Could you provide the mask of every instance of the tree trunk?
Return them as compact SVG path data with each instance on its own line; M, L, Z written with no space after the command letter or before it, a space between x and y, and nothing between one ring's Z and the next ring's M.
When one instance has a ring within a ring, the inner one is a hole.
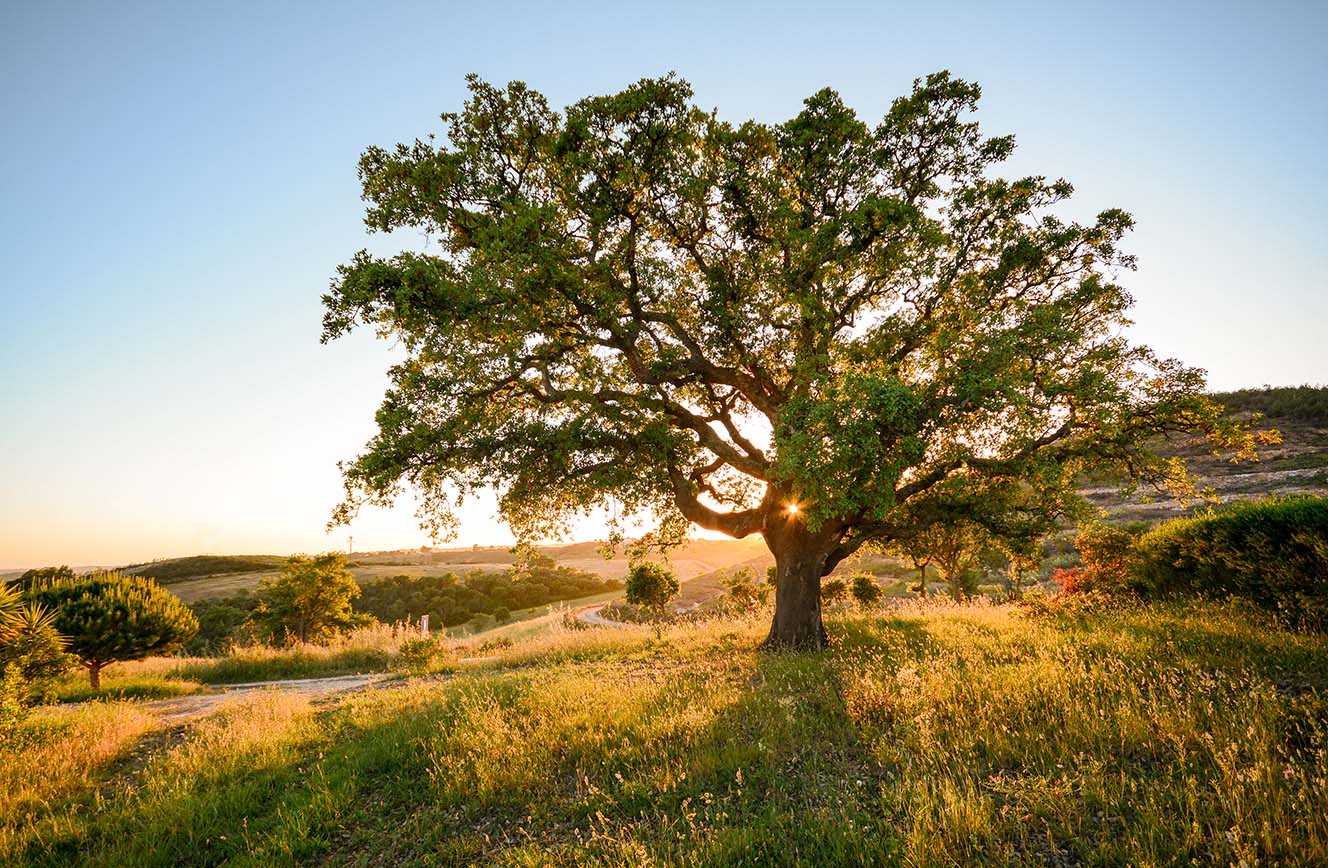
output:
M822 622L821 601L821 578L826 573L830 555L839 540L825 529L815 534L807 530L804 515L781 512L772 515L764 524L763 534L776 560L775 614L769 634L762 646L768 649L800 649L813 650L825 648L829 641Z
M90 677L90 682L92 690L100 690L101 686L100 672L102 667L102 663L90 663L88 666Z
M925 563L918 567L919 575L919 585L920 595L922 599L926 599L928 595L927 581L926 572L927 564Z

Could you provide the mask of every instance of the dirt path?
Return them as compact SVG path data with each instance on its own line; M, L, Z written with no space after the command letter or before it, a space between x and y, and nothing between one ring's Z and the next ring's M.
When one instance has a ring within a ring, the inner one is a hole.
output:
M583 622L590 625L612 627L623 626L622 622L609 619L600 614L606 603L601 605L588 607L577 612L576 617Z
M322 678L292 679L223 685L217 693L189 695L145 702L143 707L157 714L164 723L178 724L211 714L225 706L237 701L246 694L259 690L269 689L293 692L314 698L324 698L379 687L383 682L395 679L388 673L372 673Z

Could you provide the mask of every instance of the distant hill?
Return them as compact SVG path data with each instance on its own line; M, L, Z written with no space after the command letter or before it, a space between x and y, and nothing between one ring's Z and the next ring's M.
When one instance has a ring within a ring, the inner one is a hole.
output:
M1157 444L1162 453L1184 458L1203 487L1212 488L1223 501L1296 493L1328 494L1328 387L1308 386L1246 389L1212 395L1235 417L1245 419L1260 417L1255 426L1279 429L1282 443L1262 449L1260 462L1232 463L1227 457L1215 456L1201 439L1185 438ZM124 571L155 578L187 600L226 595L257 586L262 577L278 573L285 557L274 555L196 555L122 567ZM365 582L402 573L417 575L504 568L515 561L511 549L501 546L471 546L354 553L350 565L358 581ZM697 597L712 595L735 566L749 565L761 572L772 561L762 539L754 537L743 540L693 539L670 556L682 580L701 579L683 595ZM1118 486L1097 484L1085 486L1083 494L1114 520L1158 520L1183 514L1201 505L1186 507L1172 499L1140 493L1127 498L1120 495ZM607 561L600 554L600 543L594 541L540 546L538 551L564 565L589 570L608 578L622 579L628 565L621 551Z
M166 585L207 576L274 570L279 569L286 559L282 556L266 555L197 555L126 566L120 569L124 572L155 579L159 584Z
M286 558L272 555L198 555L127 566L122 571L155 578L187 602L255 590L264 577L277 574ZM433 548L355 553L349 560L349 569L361 585L396 575L437 575L453 572L463 575L475 570L508 569L516 560L509 547L473 547ZM677 574L684 580L738 564L766 551L763 541L757 537L744 540L694 539L670 554ZM598 541L540 546L538 550L561 565L586 570L608 579L623 579L629 563L621 550L611 559L603 558Z
M1181 438L1156 445L1161 454L1183 458L1202 488L1211 488L1222 502L1292 494L1328 495L1328 387L1307 386L1266 388L1216 393L1212 397L1226 407L1230 416L1249 421L1257 428L1274 428L1281 434L1282 443L1261 448L1258 462L1233 462L1229 456L1213 455L1210 446L1201 438ZM1161 520L1186 514L1205 505L1201 503L1185 506L1174 499L1146 491L1122 498L1117 486L1095 485L1084 488L1085 496L1114 520Z

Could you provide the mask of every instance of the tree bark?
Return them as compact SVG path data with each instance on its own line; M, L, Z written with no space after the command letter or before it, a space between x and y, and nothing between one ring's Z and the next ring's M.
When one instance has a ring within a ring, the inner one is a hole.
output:
M808 530L804 515L777 509L766 518L762 533L776 560L775 612L769 634L762 646L767 649L787 649L814 650L825 648L829 643L822 620L821 601L821 578L829 569L829 557L838 544L838 534L824 528L814 533Z
M88 666L90 677L90 682L92 690L99 690L101 686L100 672L102 667L102 663L90 663Z

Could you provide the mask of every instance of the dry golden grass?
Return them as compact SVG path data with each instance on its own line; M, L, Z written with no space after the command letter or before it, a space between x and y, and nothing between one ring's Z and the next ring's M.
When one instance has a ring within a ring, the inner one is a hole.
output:
M822 654L763 654L754 649L767 627L762 615L661 629L552 629L493 651L493 659L362 694L321 709L279 694L256 697L157 747L120 798L54 800L40 835L29 826L9 832L7 857L16 864L165 865L176 864L785 865L1328 864L1328 643L1321 637L1285 632L1255 613L1229 606L1193 605L1053 616L1007 606L938 604L835 616L828 625L836 646ZM73 768L60 792L85 792L94 785ZM69 748L56 734L34 756Z

